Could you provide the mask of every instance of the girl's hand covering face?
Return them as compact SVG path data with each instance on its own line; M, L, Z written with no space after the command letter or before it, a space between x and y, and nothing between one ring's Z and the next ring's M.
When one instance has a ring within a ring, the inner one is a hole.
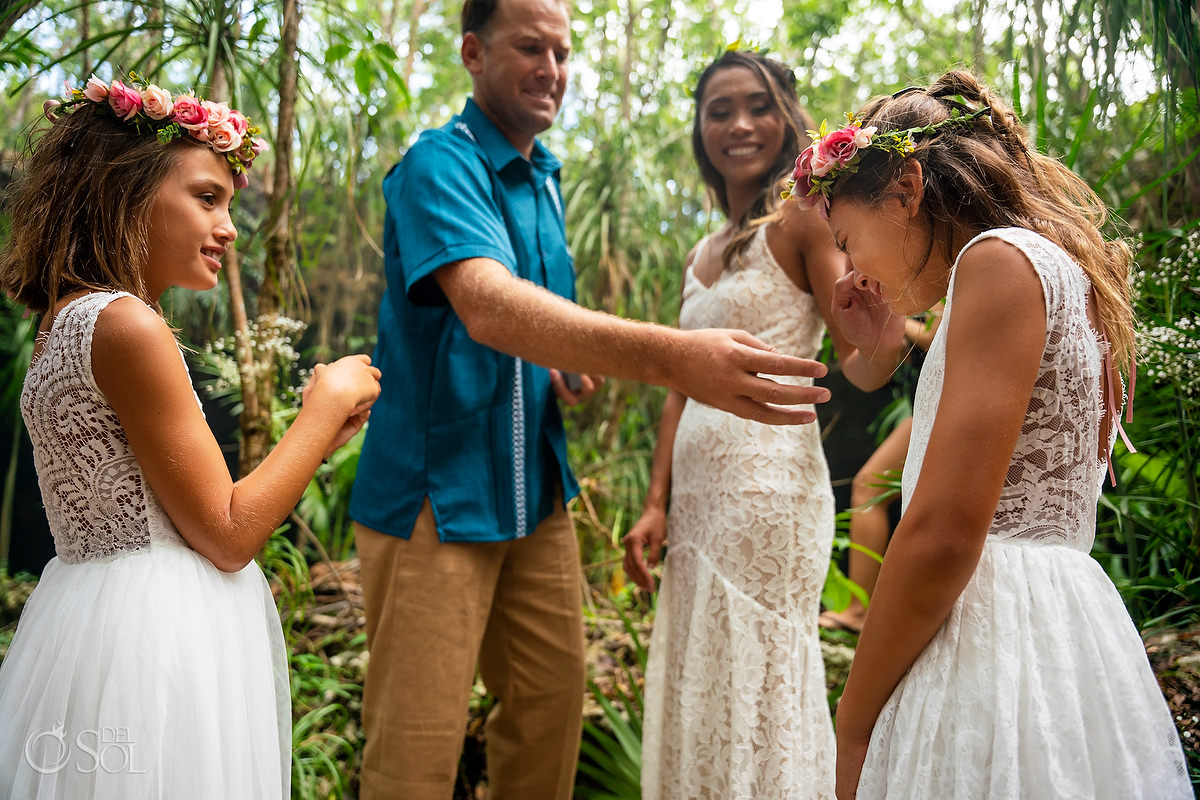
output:
M879 284L863 276L847 264L847 271L834 285L831 313L845 338L860 351L866 354L898 347L902 344L904 335L904 317L894 313L881 295Z

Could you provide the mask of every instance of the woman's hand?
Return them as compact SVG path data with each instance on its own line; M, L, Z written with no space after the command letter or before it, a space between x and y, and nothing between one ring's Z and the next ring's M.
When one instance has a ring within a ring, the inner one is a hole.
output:
M653 593L655 587L654 578L651 571L660 562L666 531L666 513L659 509L652 508L645 511L629 532L622 540L625 550L623 565L625 572L633 582L649 593Z

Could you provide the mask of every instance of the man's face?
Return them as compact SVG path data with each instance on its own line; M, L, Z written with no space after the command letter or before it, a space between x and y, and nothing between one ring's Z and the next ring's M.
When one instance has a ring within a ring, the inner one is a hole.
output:
M463 61L473 79L475 101L520 153L528 157L532 148L534 137L552 125L562 101L567 79L567 64L570 51L570 29L566 6L559 0L502 0L482 36L472 33L464 35L462 50Z

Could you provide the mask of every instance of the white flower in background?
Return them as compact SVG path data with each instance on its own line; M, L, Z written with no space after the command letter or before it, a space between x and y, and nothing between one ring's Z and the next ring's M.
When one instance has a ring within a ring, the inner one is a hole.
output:
M1200 398L1200 230L1193 230L1186 238L1178 241L1178 249L1148 268L1137 269L1134 274L1134 288L1140 302L1137 342L1139 362L1145 375L1156 381L1175 385L1189 398Z

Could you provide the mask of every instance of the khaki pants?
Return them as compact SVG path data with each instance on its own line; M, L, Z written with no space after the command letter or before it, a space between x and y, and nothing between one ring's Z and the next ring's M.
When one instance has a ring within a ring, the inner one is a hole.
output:
M568 513L559 509L526 538L506 542L440 543L431 507L427 499L408 541L354 524L361 565L370 655L363 710L366 739L360 797L364 800L450 800L465 735L467 705L477 666L496 702L486 722L489 796L493 800L567 800L571 796L579 747L585 678L578 543Z

